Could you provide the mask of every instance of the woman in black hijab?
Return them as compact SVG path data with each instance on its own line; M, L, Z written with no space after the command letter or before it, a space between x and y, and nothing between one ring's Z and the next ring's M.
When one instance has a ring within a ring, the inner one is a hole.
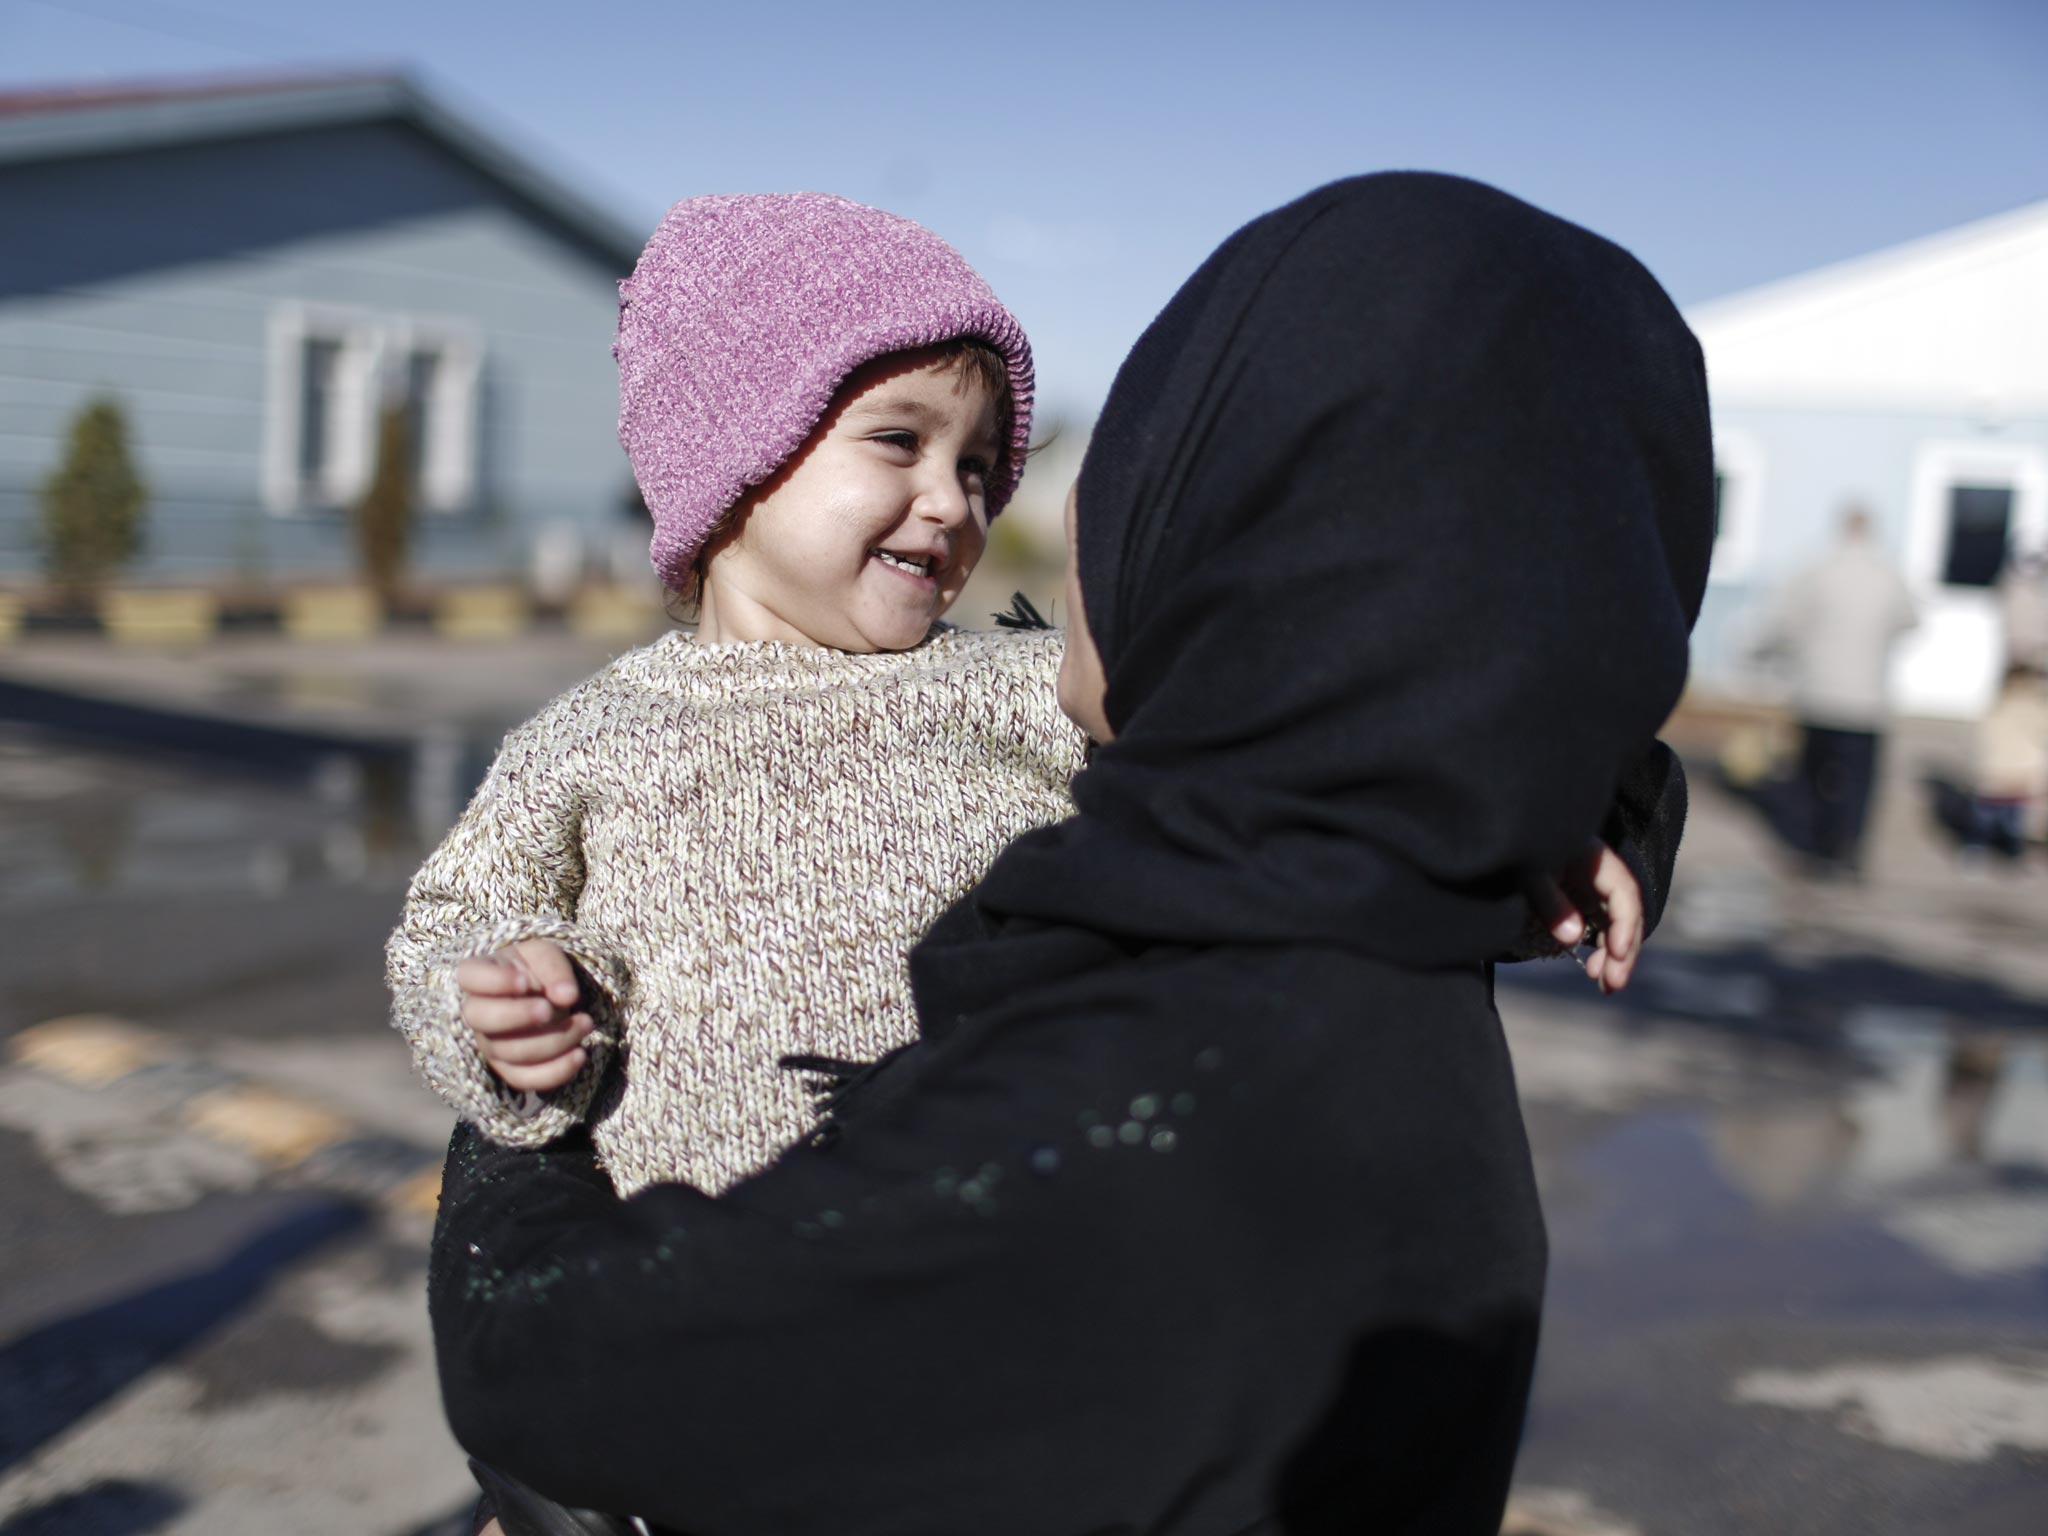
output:
M1531 1377L1545 1240L1488 965L1524 928L1528 879L1572 861L1633 769L1624 832L1676 833L1652 736L1679 694L1711 536L1711 454L1700 352L1664 293L1626 252L1485 186L1398 173L1337 183L1246 226L1208 261L1140 340L1118 377L1077 488L1078 577L1107 692L1092 697L1081 646L1069 693L1113 735L1076 784L1077 816L1018 842L912 957L923 1038L842 1095L826 1133L717 1201L673 1185L618 1202L580 1137L541 1154L501 1150L459 1131L449 1165L430 1285L447 1412L467 1448L566 1503L633 1512L670 1531L899 1536L1497 1531ZM1669 860L1645 881L1659 906Z

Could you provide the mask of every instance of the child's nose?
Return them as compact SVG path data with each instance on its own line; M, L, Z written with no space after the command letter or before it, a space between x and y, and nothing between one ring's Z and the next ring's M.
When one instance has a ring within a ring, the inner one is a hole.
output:
M966 488L955 479L937 479L923 491L913 508L914 512L932 522L949 529L963 526L972 517L972 506Z

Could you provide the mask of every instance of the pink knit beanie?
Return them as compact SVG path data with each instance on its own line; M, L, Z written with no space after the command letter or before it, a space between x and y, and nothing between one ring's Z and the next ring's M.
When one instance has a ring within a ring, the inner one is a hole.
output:
M1007 451L987 490L990 517L1008 501L1022 473L1035 381L1029 345L1017 321L952 246L911 221L831 195L799 194L691 197L673 206L651 238L630 277L623 281L616 344L621 382L620 436L655 524L650 556L665 583L679 588L717 520L750 488L770 478L803 443L850 372L879 356L962 338L983 339L1006 358L1014 403Z

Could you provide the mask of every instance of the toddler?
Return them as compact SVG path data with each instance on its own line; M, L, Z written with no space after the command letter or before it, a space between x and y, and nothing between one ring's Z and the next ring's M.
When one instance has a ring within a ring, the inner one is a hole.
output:
M2039 836L2042 814L2048 810L2048 676L2022 662L2009 665L1996 700L1976 729L1974 790L1965 840L1966 848L1991 851L2016 864L2025 859L2028 841Z
M1030 350L1017 323L952 247L911 222L831 196L689 198L670 211L620 291L621 437L655 524L652 555L665 583L697 601L699 626L628 654L512 732L467 811L415 878L387 956L396 1020L431 1086L493 1140L537 1146L584 1118L619 1192L678 1178L714 1194L764 1165L814 1123L805 1084L777 1064L786 1055L871 1059L915 1035L905 954L922 932L1023 831L1063 818L1085 742L1055 703L1060 637L1052 631L973 633L937 625L965 583L1021 473L1033 395Z

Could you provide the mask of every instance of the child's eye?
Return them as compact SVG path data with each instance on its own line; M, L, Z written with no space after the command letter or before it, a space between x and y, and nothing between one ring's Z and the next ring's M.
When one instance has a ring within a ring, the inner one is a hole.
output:
M871 440L912 453L917 452L918 442L915 434L906 430L899 430L876 434Z
M960 471L969 477L986 480L991 473L991 467L987 460L977 456L970 456L960 461Z

